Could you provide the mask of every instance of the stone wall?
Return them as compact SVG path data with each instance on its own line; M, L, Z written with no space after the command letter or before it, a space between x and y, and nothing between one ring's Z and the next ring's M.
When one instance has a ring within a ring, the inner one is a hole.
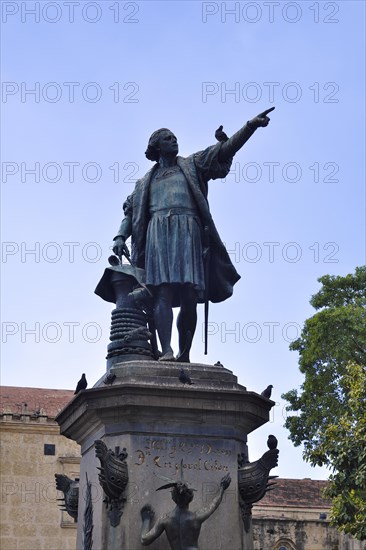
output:
M24 406L22 411L16 413L10 403L3 410L0 424L1 440L1 507L0 548L4 550L22 549L31 550L45 549L50 550L74 550L76 546L76 537L77 525L67 513L60 510L57 499L64 495L56 490L55 473L65 474L73 479L79 475L80 449L76 443L60 435L59 428L52 417L42 414L35 415Z
M267 494L264 498L253 507L253 550L366 550L366 544L340 532L329 524L330 508L330 503L322 498L322 490L326 485L326 481L306 479L301 480L289 479L277 479L275 489Z

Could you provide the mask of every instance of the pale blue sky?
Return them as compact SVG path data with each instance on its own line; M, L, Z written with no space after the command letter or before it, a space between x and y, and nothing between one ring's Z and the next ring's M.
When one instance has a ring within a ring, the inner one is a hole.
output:
M67 2L2 2L2 103L3 135L2 158L3 326L2 384L73 389L82 371L87 373L90 387L104 373L111 307L92 293L107 264L111 243L121 219L124 199L151 165L144 155L149 135L160 126L168 127L176 133L183 157L215 142L214 131L221 123L230 135L256 114L275 104L269 127L258 131L234 159L234 172L225 179L211 182L209 198L214 220L242 278L230 300L210 307L209 355L204 357L201 334L202 310L192 355L193 361L213 363L219 360L250 390L261 392L270 382L274 385L273 398L277 403L269 423L248 437L252 460L263 453L269 432L279 437L280 464L275 473L284 477L325 477L325 470L311 468L302 462L300 449L294 449L283 426L284 405L280 394L301 384L296 353L288 351L289 341L296 336L305 319L314 313L308 301L319 287L316 279L326 273L346 275L365 262L364 137L365 39L363 2L111 2L75 2L73 23ZM235 14L224 13L237 6ZM36 176L26 171L36 167Z

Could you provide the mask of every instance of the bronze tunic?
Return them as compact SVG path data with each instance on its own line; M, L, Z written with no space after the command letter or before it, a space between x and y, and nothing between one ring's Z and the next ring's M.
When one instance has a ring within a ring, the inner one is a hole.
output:
M147 284L157 286L164 283L192 284L200 295L204 289L204 273L202 255L202 228L198 211L187 181L179 166L157 170L151 181L149 193L149 209L150 219L147 230L146 241L146 260L145 267Z

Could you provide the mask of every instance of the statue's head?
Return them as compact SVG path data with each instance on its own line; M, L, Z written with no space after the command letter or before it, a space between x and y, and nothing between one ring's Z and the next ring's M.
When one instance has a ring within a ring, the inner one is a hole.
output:
M167 128L162 128L152 133L150 137L148 144L147 150L144 152L147 158L152 161L158 161L161 156L176 156L178 152L178 145L176 136Z
M179 506L184 506L189 504L193 499L194 494L193 489L190 489L185 483L179 482L175 484L175 485L171 492L172 500Z

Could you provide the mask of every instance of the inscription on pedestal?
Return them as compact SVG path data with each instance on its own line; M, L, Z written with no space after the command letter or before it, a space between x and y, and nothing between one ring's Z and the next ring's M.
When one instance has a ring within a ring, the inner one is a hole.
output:
M233 454L232 450L224 447L219 443L206 442L191 440L184 440L165 438L155 438L146 437L141 446L133 451L134 462L134 466L150 467L156 471L164 470L171 475L178 475L182 466L184 472L192 470L198 471L219 472L229 472L229 459Z

